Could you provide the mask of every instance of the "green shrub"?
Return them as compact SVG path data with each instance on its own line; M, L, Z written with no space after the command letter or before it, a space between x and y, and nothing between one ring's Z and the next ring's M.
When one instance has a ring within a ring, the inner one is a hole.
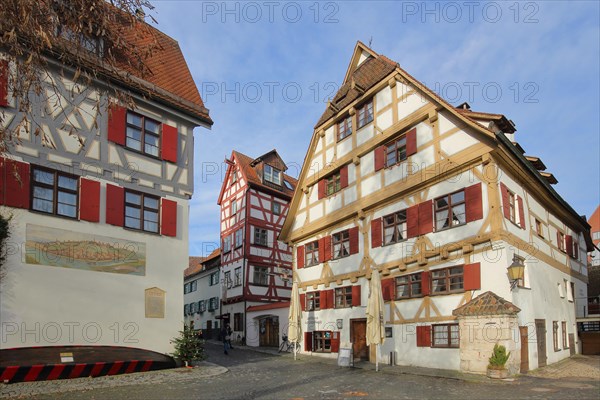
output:
M494 347L492 356L489 359L489 367L495 369L502 369L508 360L510 356L510 352L507 354L505 346L497 344Z

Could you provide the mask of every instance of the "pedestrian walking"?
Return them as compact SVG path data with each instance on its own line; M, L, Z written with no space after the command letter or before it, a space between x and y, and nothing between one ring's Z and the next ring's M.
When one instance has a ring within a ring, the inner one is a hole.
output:
M226 331L227 329L228 344L230 349L233 349L233 347L231 343L232 333L233 333L229 323L227 326Z
M221 338L223 342L224 350L224 354L227 355L228 355L228 350L230 339L230 337L227 332L226 326L223 326L220 333L221 334Z

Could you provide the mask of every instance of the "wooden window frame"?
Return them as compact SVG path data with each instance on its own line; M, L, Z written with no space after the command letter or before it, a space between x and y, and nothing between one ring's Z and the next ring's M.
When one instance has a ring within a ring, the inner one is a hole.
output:
M235 278L234 285L235 287L240 286L242 283L241 271L241 267L237 267L234 271L234 280Z
M436 324L432 325L431 347L440 348L460 348L460 333L459 324L455 323L447 323L445 324ZM452 343L452 334L454 330L458 337L457 343ZM444 334L444 327L446 331L445 334L446 337L440 337L440 334ZM443 339L447 339L444 342Z
M271 210L274 216L275 215L281 215L281 203L274 201L272 201Z
M306 293L306 311L319 311L321 308L321 295L320 297L321 292L317 291L313 291L315 292L310 292Z
M233 171L232 173L232 177L231 182L232 185L236 183L238 179L237 175L237 171Z
M195 292L197 289L197 280L193 280L195 281L190 282L190 290L188 291L192 292Z
M422 272L418 272L420 273L415 273L396 277L394 282L395 286L395 299L398 300L413 298L418 298L423 297L422 278ZM401 295L402 291L401 287L407 287L408 295ZM413 288L418 284L418 292ZM400 281L406 279L405 283Z
M392 142L385 145L385 161L384 165L386 169L387 168L399 164L404 161L408 158L407 153L407 139L406 135L404 135L397 139Z
M358 108L356 113L357 115L357 130L365 126L374 120L374 115L373 100L372 98Z
M464 266L455 266L432 270L430 272L430 292L429 290L431 296L455 293L460 293L464 292ZM441 291L434 291L434 281L444 281L445 290ZM460 288L456 289L451 289L452 283L452 279L460 277ZM453 269L457 269L460 268L461 273L451 273ZM435 274L443 272L445 276L436 277Z
M507 189L508 197L509 214L509 218L508 219L515 224L517 224L517 202L515 193Z
M352 286L343 286L345 287L335 288L334 293L334 308L339 309L344 308L348 308L352 307Z
M224 274L224 282L223 282L227 289L231 289L233 286L233 281L231 278L231 271L225 271Z
M562 350L559 348L558 329L558 321L553 321L553 339L554 351L556 352Z
M383 233L383 246L399 243L408 239L407 230L407 210L405 209L382 217ZM387 235L385 230L390 228L394 229L390 242L386 242ZM402 238L398 238L398 235L404 236ZM388 221L391 217L394 221ZM401 214L405 215L402 220Z
M538 236L539 237L543 239L544 238L543 231L543 225L541 221L539 219L535 218L535 223L536 233Z
M341 120L336 123L336 131L337 141L339 142L352 135L352 116L348 115L342 118Z
M125 147L130 150L155 158L160 159L161 155L161 147L162 143L161 136L161 123L153 119L127 109L126 115L125 134ZM156 148L156 154L146 151L147 140L146 136L156 138L156 146L149 144L151 146ZM146 120L157 125L157 132L152 132L146 128ZM139 131L140 136L140 140L135 139L129 135L129 129ZM130 122L130 115L141 118L141 122L140 126L136 125L132 122ZM129 145L129 139L140 143L140 149L138 149Z
M312 348L312 352L323 353L332 353L332 348L331 344L333 336L333 331L313 331L312 334L313 345Z
M258 246L267 247L269 246L268 241L268 230L264 228L256 227L255 225L254 230L254 245Z
M467 224L467 207L465 191L466 190L462 189L452 193L435 198L433 202L434 204L434 224L436 232ZM449 226L438 227L438 221L443 221L438 218L438 213L442 212L447 212L446 222ZM464 222L461 222L456 216L462 214L455 214L454 209L463 205L463 216ZM462 193L462 201L452 202L452 197L461 193ZM446 205L441 207L437 203L443 200L446 199ZM455 217L458 222L455 225Z
M236 331L243 331L243 313L234 313L234 325L233 330Z
M161 202L160 197L141 192L125 189L124 192L124 220L123 224L124 228L151 233L160 234L160 208ZM140 211L139 225L137 226L128 225L128 219L137 219L134 217L126 215L128 208L138 210ZM138 204L128 201L128 195L140 196L140 203ZM146 212L152 212L156 214L156 221L146 220ZM154 208L146 205L146 199L150 199L156 201L157 206ZM156 230L146 229L146 222L152 223L156 224Z
M201 313L205 312L207 307L206 305L206 301L204 300L200 300L199 303L199 312Z
M559 231L558 230L557 241L558 248L561 252L565 253L567 252L566 250L565 239L565 235L563 232Z
M263 171L263 177L264 181L268 182L274 185L281 186L282 184L282 171L268 164L264 164ZM268 174L267 170L269 169L271 170Z
M268 267L262 266L256 266L255 264L253 274L253 284L256 286L268 286L269 284L268 279L269 281L269 271Z
M223 242L223 253L228 253L230 252L232 247L231 244L231 235L228 235L224 237Z
M566 321L562 321L561 324L562 344L563 349L567 349L569 348L568 344L567 335L567 325Z
M50 215L72 219L78 219L80 201L79 186L79 178L78 176L47 168L31 165L30 192L31 203L30 210ZM34 208L35 200L38 199L47 202L50 200L35 196L35 187L45 190L52 190L52 211L49 212L42 209ZM53 178L52 184L36 180L36 171L47 174L52 174ZM64 203L59 202L59 194L75 195L75 204ZM59 185L60 177L74 181L76 189L70 189ZM59 213L59 204L74 208L74 216Z
M219 284L219 271L214 271L216 272L211 273L209 282L209 286L213 286Z
M237 214L238 210L237 203L237 199L235 199L231 201L231 216Z
M190 283L185 283L184 286L184 294L186 294L190 292Z
M314 266L319 264L319 240L305 244L305 260L304 267L309 267Z
M350 248L350 230L349 229L342 231L338 232L332 235L332 255L331 259L339 259L347 257L351 255ZM335 250L339 248L339 251ZM340 255L339 253L345 253Z
M326 185L325 195L328 196L332 195L340 191L341 191L341 174L339 171L325 178L325 187Z
M240 228L236 230L234 234L234 247L235 249L239 248L243 246L243 228ZM239 242L238 244L238 240L239 238ZM239 237L238 235L239 232Z

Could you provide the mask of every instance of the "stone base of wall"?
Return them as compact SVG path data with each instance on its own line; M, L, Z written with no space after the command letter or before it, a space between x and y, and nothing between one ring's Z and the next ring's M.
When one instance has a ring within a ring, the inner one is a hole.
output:
M518 374L520 366L520 340L518 322L516 316L506 315L494 315L492 316L466 316L458 318L460 333L460 365L461 371L471 373L486 374L489 361L495 344L504 345L510 354L506 367L511 375Z

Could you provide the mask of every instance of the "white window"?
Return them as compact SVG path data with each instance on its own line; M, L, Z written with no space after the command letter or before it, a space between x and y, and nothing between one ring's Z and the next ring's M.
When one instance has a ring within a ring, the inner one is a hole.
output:
M238 209L237 204L237 200L232 200L231 205L231 215L233 215L237 213Z
M281 185L281 171L265 163L264 168L264 180L271 183L278 185Z
M231 236L226 236L223 240L223 252L226 253L230 251L231 249Z
M217 272L212 273L210 277L210 286L213 286L218 284L219 282L219 271L215 271Z
M264 246L268 246L268 232L266 229L255 227L254 230L254 244L257 245Z
M237 267L235 270L235 278L234 276L235 282L235 286L240 286L241 284L242 279L241 274L241 267Z
M235 248L241 247L243 243L243 231L240 227L235 233Z

